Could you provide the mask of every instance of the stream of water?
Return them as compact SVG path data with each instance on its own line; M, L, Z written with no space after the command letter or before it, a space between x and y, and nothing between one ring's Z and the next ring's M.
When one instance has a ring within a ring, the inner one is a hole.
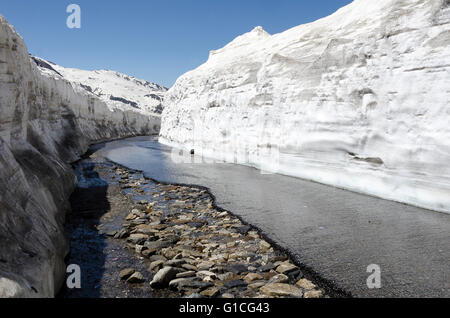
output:
M252 167L220 163L177 163L172 160L170 148L161 144L153 137L136 137L95 146L92 150L110 160L133 169L143 171L147 177L170 183L194 184L208 187L215 196L217 205L232 212L263 231L271 240L290 251L299 262L332 284L358 297L450 297L450 215L431 211L359 194L312 182L280 175L264 175ZM381 288L370 289L367 285L368 274L367 269L373 263L381 268Z

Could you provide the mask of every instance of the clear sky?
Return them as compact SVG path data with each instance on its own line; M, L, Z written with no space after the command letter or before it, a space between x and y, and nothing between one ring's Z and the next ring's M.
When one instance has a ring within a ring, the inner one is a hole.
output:
M206 61L210 50L221 48L239 35L247 32L260 25L271 34L278 33L290 28L328 15L352 1L348 0L160 0L49 0L41 1L19 0L5 0L0 3L0 12L18 31L24 39L31 53L63 66L90 70L97 69L110 69L131 75L170 87L180 75L198 66ZM67 16L66 7L72 3L78 4L81 8L81 29L69 29L66 25Z

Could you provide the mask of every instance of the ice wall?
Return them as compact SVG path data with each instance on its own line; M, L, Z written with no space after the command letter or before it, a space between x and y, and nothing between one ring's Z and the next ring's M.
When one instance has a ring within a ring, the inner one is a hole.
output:
M63 224L68 205L68 199L76 184L76 179L72 171L70 164L86 151L90 143L111 138L157 133L159 129L160 119L136 111L118 107L112 108L77 84L69 82L56 74L47 74L37 67L30 57L23 40L6 20L0 15L0 297L52 297L63 284L65 273L64 258L68 251L68 244L64 233Z
M253 165L274 172L295 176L355 191L450 213L450 2L446 0L357 0L328 17L309 24L299 26L276 35L270 35L260 27L239 37L222 49L212 52L206 63L180 77L166 95L162 120L161 142L188 149L195 148L197 154Z

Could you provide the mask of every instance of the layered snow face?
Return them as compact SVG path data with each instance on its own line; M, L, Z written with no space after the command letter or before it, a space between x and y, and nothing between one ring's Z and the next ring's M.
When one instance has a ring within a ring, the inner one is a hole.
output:
M204 156L251 165L270 171L298 177L384 198L450 213L450 2L446 0L357 0L328 17L272 36L259 27L235 40L224 48L211 53L207 62L196 69L181 76L166 95L162 119L161 142L191 150Z
M90 143L113 138L155 134L159 132L160 118L131 107L106 103L77 83L73 83L57 74L50 74L40 69L30 57L23 40L6 20L0 15L0 297L53 297L62 285L65 275L64 258L69 250L63 227L65 214L69 207L68 199L76 184L76 179L69 164L85 153Z
M112 71L106 70L101 70L89 71L63 67L37 57L32 57L43 71L50 75L56 76L59 75L71 82L79 84L82 88L95 95L105 102L111 109L118 108L147 113L154 115L160 115L162 111L162 104L167 88L156 84L127 75Z

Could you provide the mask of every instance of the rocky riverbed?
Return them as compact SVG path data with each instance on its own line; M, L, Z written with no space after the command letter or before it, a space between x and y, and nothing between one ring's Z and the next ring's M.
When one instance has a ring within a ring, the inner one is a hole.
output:
M142 173L113 164L94 155L77 163L75 167L79 181L79 187L72 197L72 212L69 216L66 228L71 240L71 254L67 260L68 264L79 264L82 270L82 289L62 290L61 297L198 297L245 298L276 297L311 298L326 297L325 292L305 277L301 269L294 264L285 253L277 249L261 237L258 231L231 214L215 206L213 198L207 190L198 187L162 184L145 178Z

